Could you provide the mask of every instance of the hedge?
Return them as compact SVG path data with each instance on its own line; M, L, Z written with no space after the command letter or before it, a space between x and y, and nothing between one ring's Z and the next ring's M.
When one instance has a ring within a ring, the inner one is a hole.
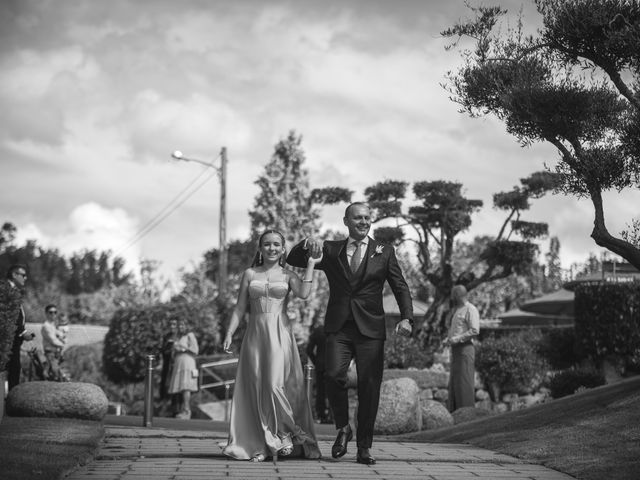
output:
M640 282L634 281L626 283L593 282L578 284L575 289L575 325L576 341L581 353L588 358L599 361L610 355L618 356L628 362L632 362L640 354Z
M155 355L157 361L160 356L163 335L168 331L168 322L170 318L185 319L197 337L201 355L211 354L220 348L220 338L215 307L211 302L201 303L172 302L148 307L129 308L118 310L112 318L109 329L104 340L103 367L106 375L112 382L136 382L145 379L146 355Z

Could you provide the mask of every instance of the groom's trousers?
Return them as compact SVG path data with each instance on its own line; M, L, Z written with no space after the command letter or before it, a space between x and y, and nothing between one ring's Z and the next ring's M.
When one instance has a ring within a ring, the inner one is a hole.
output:
M355 358L357 377L358 408L356 436L358 448L370 448L373 440L373 431L379 403L379 398L383 372L383 358L384 340L367 337L360 333L354 321L350 319L339 332L327 334L326 353L326 368L325 375L328 398L333 412L336 428L341 428L349 424L349 409L347 379L347 373L351 359Z

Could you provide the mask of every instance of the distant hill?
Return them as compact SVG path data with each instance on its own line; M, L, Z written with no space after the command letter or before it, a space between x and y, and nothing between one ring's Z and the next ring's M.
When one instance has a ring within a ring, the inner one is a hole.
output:
M479 420L441 429L421 432L394 437L398 440L441 443L467 443L545 465L583 480L637 480L640 476L640 375L616 383L596 388L526 409L483 418Z

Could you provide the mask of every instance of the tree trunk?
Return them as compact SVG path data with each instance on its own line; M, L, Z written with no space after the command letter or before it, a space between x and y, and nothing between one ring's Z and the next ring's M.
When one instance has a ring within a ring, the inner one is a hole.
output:
M601 192L598 190L591 190L590 195L595 210L594 227L591 236L594 240L596 244L620 256L640 271L640 249L630 243L611 235L608 231L605 222Z

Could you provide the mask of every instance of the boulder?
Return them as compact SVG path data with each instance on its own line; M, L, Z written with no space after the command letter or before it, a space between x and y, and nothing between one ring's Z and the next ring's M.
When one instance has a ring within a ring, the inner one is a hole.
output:
M103 390L95 384L75 382L63 382L35 381L20 384L13 388L9 393L6 404L6 411L8 415L22 417L60 417L90 420L102 420L108 411L108 400Z
M455 424L463 423L493 415L491 414L493 413L487 410L474 407L461 407L453 412L452 415Z
M425 389L420 391L420 397L421 401L429 400L433 400L433 393L432 389Z
M433 399L445 403L448 401L449 394L448 389L438 389L433 392Z
M481 401L489 399L489 393L485 390L479 389L475 391L475 398L477 401Z
M399 378L395 379L383 381L381 387L379 408L374 427L374 433L390 435L420 431L422 427L422 410L420 402L420 390L416 382L410 378Z
M422 400L422 430L430 430L454 425L454 419L445 406L440 402L433 400Z
M435 388L447 388L449 379L449 373L440 365L435 365L430 369L416 370L394 369L385 369L383 375L383 380L389 380L397 378L411 378L417 383L420 389Z

